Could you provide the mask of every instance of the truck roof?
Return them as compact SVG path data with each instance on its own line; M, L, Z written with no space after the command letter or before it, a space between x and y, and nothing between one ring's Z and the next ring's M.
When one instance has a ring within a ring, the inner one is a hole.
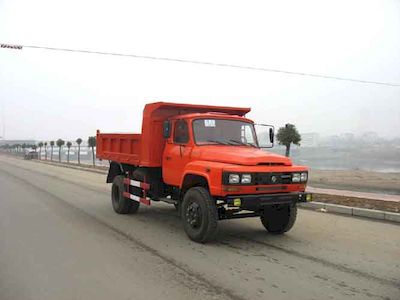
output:
M145 106L144 112L150 113L150 114L157 111L161 111L170 112L171 116L174 115L179 115L193 113L209 113L214 112L225 113L230 115L234 115L245 116L249 111L250 113L251 108L241 107L216 106L208 105L185 104L181 103L158 102L153 102L155 103L150 103Z
M207 113L192 113L181 115L176 115L168 119L170 120L174 120L182 118L187 119L194 119L198 118L205 119L210 118L210 119L214 118L223 119L231 119L235 120L239 119L246 122L253 123L255 123L251 120L245 117L237 115L228 114L216 112L209 112Z

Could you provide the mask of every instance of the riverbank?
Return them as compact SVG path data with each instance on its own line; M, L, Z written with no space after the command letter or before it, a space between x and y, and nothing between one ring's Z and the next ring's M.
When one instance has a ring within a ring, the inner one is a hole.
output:
M388 173L372 172L357 170L319 170L311 169L309 175L309 180L308 184L313 187L345 190L367 192L391 194L400 195L400 173Z

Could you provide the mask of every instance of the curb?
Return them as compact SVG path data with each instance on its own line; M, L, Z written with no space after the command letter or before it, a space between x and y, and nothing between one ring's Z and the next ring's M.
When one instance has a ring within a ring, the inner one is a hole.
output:
M312 202L308 203L298 203L298 206L305 209L318 210L323 210L323 212L339 214L366 218L378 220L384 220L397 223L400 223L400 213L387 212L385 211L369 209L353 207L333 204L320 202Z

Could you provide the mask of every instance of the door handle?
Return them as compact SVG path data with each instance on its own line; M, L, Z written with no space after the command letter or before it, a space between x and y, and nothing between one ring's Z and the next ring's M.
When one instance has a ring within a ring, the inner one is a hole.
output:
M164 157L167 159L165 160L171 160L171 157L169 156Z

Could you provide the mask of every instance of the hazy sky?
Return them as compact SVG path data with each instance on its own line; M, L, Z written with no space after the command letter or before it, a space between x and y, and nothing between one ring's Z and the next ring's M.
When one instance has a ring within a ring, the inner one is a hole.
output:
M204 1L74 1L34 1L0 0L0 43L9 43L120 52L237 64L395 83L400 84L400 0L324 1ZM259 122L280 125L289 122L296 124L301 132L319 132L323 134L374 131L386 137L400 136L400 88L228 68L128 58L27 49L21 51L0 49L0 103L6 126L6 138L13 139L74 139L94 134L96 129L127 132L140 130L142 109L145 103L156 101L167 101L252 107L252 111L248 116Z

